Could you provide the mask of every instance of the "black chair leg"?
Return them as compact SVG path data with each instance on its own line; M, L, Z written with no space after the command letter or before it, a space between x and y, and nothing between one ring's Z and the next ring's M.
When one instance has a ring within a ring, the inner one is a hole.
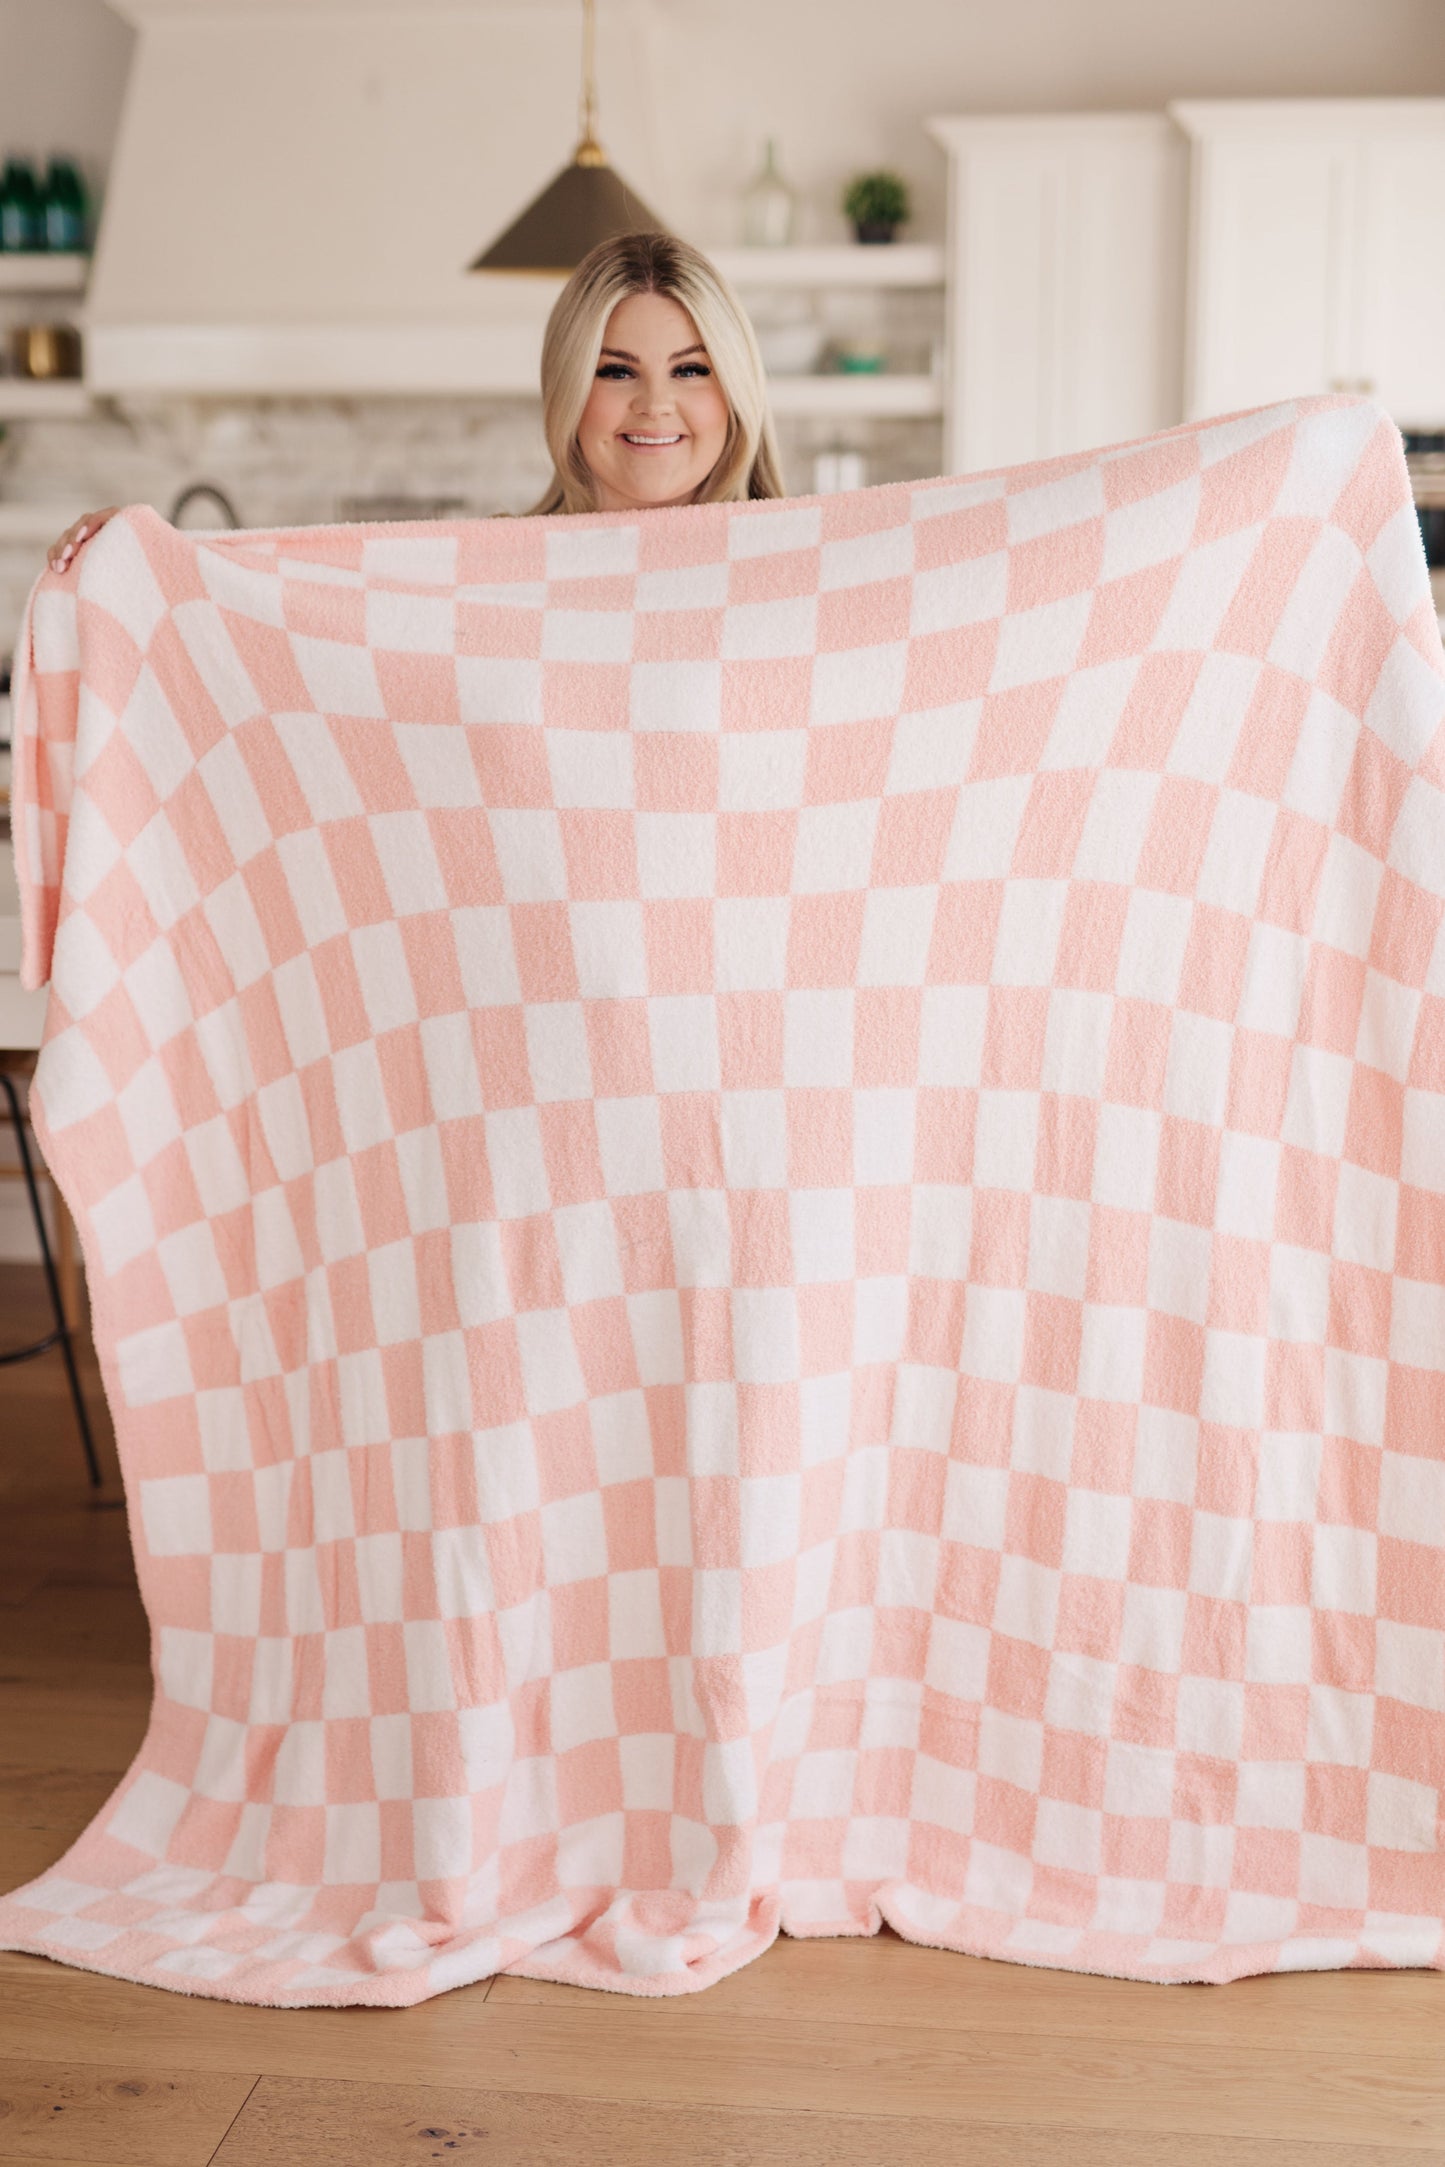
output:
M58 1344L65 1362L72 1402L93 1486L101 1486L102 1476L85 1405L73 1348L71 1331L65 1315L27 1137L25 1119L11 1075L0 1068L0 1084L4 1090L15 1135L55 1323L54 1331L30 1347L8 1351L0 1356L0 1365L26 1359Z

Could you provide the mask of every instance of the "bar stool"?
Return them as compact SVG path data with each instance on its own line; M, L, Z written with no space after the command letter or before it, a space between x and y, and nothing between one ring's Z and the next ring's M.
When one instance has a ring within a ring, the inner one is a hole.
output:
M32 1219L40 1251L54 1322L52 1331L26 1346L0 1351L0 1368L32 1358L59 1344L66 1368L73 1407L93 1487L102 1484L101 1472L81 1386L72 1340L72 1325L64 1302L41 1202L27 1128L27 1118L16 1087L15 1075L28 1076L34 1065L34 1055L0 1054L0 1083L17 1146L21 1174L27 1189Z

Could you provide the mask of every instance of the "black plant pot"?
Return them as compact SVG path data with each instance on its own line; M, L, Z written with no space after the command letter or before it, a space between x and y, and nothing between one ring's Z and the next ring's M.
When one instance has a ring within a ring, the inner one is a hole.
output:
M894 241L897 230L897 224L877 221L859 221L855 223L855 236L858 243L874 245L890 243Z

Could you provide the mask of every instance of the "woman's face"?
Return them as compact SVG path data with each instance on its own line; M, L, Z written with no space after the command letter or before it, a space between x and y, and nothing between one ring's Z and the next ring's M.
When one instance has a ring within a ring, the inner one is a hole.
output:
M619 302L608 318L594 382L578 427L579 447L596 485L600 510L635 510L691 501L722 453L729 421L728 405L690 315L675 299L655 293L638 293Z

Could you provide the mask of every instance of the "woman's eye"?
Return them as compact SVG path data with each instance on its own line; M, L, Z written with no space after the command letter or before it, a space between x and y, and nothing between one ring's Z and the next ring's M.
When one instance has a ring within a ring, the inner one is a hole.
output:
M601 364L597 372L599 378L607 380L620 380L629 377L632 372L624 364L614 363Z
M687 376L694 375L702 377L710 376L711 372L706 364L690 362L679 365L673 372L675 376Z

